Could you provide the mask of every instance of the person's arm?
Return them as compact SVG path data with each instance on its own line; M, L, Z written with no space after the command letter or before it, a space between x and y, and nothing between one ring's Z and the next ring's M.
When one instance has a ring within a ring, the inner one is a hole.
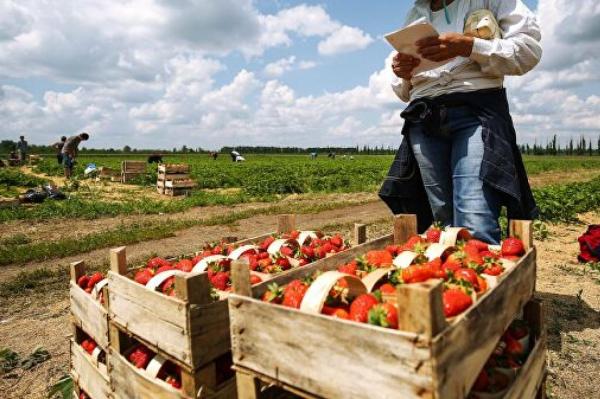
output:
M397 54L393 61L392 68L397 78L393 81L391 85L394 92L403 102L410 102L410 92L412 88L412 84L409 76L401 76L405 74L399 73L394 66L395 61L398 56ZM419 17L419 16L414 7L409 13L405 21L404 25L405 27L415 22ZM412 69L418 65L416 62Z
M490 0L491 10L496 17L503 32L503 37L500 39L486 40L475 38L470 58L481 66L483 72L499 76L510 75L523 75L535 67L540 61L542 54L542 49L540 44L541 36L540 29L535 15L525 6L521 0Z

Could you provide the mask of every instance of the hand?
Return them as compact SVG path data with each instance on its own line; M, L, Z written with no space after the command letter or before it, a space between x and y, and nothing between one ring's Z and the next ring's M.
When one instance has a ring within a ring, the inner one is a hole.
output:
M440 35L422 39L416 42L419 54L424 58L436 62L445 61L459 56L464 57L469 57L472 51L474 40L473 38L457 33L447 33Z
M399 53L393 58L392 69L395 75L403 79L410 80L412 77L412 72L420 63L420 59L407 54Z

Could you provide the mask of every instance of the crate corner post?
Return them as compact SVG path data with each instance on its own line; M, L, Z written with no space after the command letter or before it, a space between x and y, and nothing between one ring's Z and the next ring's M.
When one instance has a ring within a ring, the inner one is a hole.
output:
M286 214L282 215L279 215L278 218L278 229L277 229L279 234L288 233L296 229L296 215L294 214Z
M124 246L122 247L114 248L110 250L110 270L120 275L125 275L127 272L127 268L126 247Z
M367 242L367 228L366 224L356 223L354 225L354 231L353 235L354 243L355 245L359 245L363 244Z
M405 242L413 235L417 234L417 219L416 215L412 214L400 214L394 215L393 224L393 228L394 244L400 244Z
M447 325L446 319L443 312L442 294L443 288L443 283L441 279L436 281L417 284L406 284L398 286L397 295L397 303L405 305L399 306L398 313L399 325L403 330L425 336L427 339L431 339L444 329Z
M526 250L532 249L534 245L533 238L533 222L530 220L525 220L511 219L509 223L509 235L516 237L522 240L523 243Z

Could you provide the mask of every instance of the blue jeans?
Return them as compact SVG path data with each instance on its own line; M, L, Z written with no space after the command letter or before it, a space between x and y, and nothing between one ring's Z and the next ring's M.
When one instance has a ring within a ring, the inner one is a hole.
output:
M480 121L470 111L468 107L453 107L448 109L447 121L450 133L448 137L433 136L425 133L420 123L413 123L409 131L409 137L422 177L435 220L440 222L445 226L458 226L467 228L475 237L489 243L498 244L500 240L500 228L498 220L501 207L498 193L479 178L484 148Z

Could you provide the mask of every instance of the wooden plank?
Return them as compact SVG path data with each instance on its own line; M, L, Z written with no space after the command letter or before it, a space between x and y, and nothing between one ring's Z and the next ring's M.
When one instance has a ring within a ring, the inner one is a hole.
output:
M363 224L356 223L354 226L354 245L358 245L363 244L368 241L367 240L367 225Z
M190 322L192 357L192 364L196 367L203 365L230 351L231 346L230 342L229 317L227 302L226 300L222 300L206 305L190 305Z
M149 398L168 399L173 399L192 398L188 396L185 396L181 390L177 390L160 380L148 376L144 371L137 369L126 360L121 354L111 351L109 358L111 368L110 375L114 398L121 399L145 399Z
M296 215L294 214L286 214L282 215L278 215L278 227L277 229L278 233L282 234L284 233L288 233L296 229Z
M524 307L524 319L529 323L531 336L535 338L534 342L535 344L528 357L526 362L521 368L513 384L505 396L506 399L534 398L544 387L546 360L546 354L547 334L544 323L545 317L545 310L543 304L538 300L532 300Z
M418 284L404 284L399 286L397 290L397 296L399 328L404 331L411 332L423 335L430 339L444 329L447 325L443 312L442 294L443 290L443 280L434 280Z
M432 353L436 363L435 371L438 377L436 381L437 390L439 398L454 397L464 397L469 391L481 369L494 349L498 341L515 316L532 297L535 285L536 271L536 253L533 247L516 267L507 273L495 288L482 296L476 304L460 316L433 340ZM458 374L455 370L462 370Z
M72 340L70 340L70 356L71 372L74 382L86 392L92 399L107 399L111 397L111 389L109 381L108 371L106 365L99 364L98 367L89 355L84 351L82 347Z
M235 365L257 372L315 395L330 398L372 398L375 386L379 397L422 398L421 394L432 384L430 352L426 346L416 335L394 330L387 330L369 325L312 314L269 304L233 293L229 298L229 303L232 337L232 348ZM363 367L364 362L368 362L369 367Z
M187 274L189 275L179 274L175 276L175 296L184 302L192 304L208 304L213 302L211 295L211 285L208 279L207 273L203 273L199 274Z
M260 399L260 384L259 380L252 375L242 372L237 371L236 374L236 380L238 396L238 399Z
M231 265L231 271L232 277L233 287L232 291L239 295L248 296L252 296L252 288L250 282L250 273L247 261L234 261Z
M109 341L108 322L108 312L102 305L89 294L80 288L75 282L71 281L69 290L70 300L70 307L71 313L77 326L83 330L96 341L98 345L104 349L108 348Z
M120 275L127 275L127 268L126 247L124 246L122 247L114 248L109 251L110 263L110 270Z
M75 282L76 283L79 278L85 274L85 265L83 261L78 261L70 264L70 275L71 281Z
M416 215L410 214L400 214L394 216L394 244L402 244L406 242L410 236L417 234L417 222Z
M160 180L164 181L169 180L182 180L189 179L190 175L187 173L163 173L161 172L157 174L157 179Z

